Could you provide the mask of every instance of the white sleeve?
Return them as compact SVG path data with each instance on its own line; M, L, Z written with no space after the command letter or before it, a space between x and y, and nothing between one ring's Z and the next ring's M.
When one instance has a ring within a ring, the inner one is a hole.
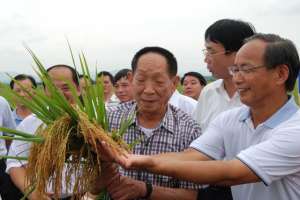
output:
M8 156L9 156L28 157L31 144L30 142L15 140L13 141L12 142L10 148L8 152ZM6 172L9 172L9 169L13 167L21 167L27 163L27 161L22 160L11 159L7 159L7 165ZM18 126L17 130L24 131L23 123L22 123Z
M223 122L224 124L223 115L219 115L215 120L213 120L203 134L191 143L190 147L195 149L205 154L213 159L218 160L223 159L225 155L224 139L224 135L226 131L224 129Z
M3 110L3 127L9 128L11 129L15 129L16 127L16 126L11 110L9 105L7 101L5 100L2 106L4 107ZM4 133L2 134L4 135L13 136L12 134Z
M280 127L273 131L270 138L259 144L252 146L238 154L237 157L258 175L266 185L270 184L274 181L295 173L300 171L300 139L299 135L300 131L299 118L294 124L287 124L283 123Z

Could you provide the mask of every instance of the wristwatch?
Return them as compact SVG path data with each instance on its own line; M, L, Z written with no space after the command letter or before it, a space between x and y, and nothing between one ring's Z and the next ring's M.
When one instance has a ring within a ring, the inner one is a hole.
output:
M151 195L153 191L153 187L151 183L147 182L145 182L146 190L146 195L142 198L147 199L151 196Z

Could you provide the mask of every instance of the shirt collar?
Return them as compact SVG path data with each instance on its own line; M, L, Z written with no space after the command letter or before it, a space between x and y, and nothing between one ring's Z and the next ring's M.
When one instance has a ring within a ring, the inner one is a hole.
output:
M293 97L289 97L289 100L276 112L264 122L264 125L270 128L274 128L281 123L287 120L294 114L299 110L299 108L295 102ZM242 121L246 121L249 117L250 119L250 108L248 107L244 107L242 111L241 116L239 120L242 122Z
M174 125L175 124L172 109L172 105L168 104L167 110L160 124L156 129L158 129L162 127L166 129L171 133L174 133L175 130ZM137 108L137 104L135 103L130 110L128 114L128 118L129 116L133 116L133 118L132 122L130 126L133 125L137 125L138 123L136 115Z
M15 108L12 113L14 118L15 119L19 121L22 121L23 120L17 113Z

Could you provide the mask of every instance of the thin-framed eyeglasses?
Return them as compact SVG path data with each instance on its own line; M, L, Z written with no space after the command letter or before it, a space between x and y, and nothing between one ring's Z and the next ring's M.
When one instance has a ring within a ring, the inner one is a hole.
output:
M203 55L206 56L210 56L221 55L226 54L231 52L232 51L227 51L215 52L208 49L202 49Z
M228 67L229 74L233 76L238 74L239 73L244 76L245 75L251 74L253 72L257 69L265 67L265 65L260 65L254 66L244 65L239 67L235 65Z

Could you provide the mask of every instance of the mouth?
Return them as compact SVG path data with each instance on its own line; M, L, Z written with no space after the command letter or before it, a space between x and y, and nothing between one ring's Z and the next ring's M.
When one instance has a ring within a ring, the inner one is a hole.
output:
M249 90L251 89L249 88L238 88L237 90L239 94L240 92L240 94L248 91Z

